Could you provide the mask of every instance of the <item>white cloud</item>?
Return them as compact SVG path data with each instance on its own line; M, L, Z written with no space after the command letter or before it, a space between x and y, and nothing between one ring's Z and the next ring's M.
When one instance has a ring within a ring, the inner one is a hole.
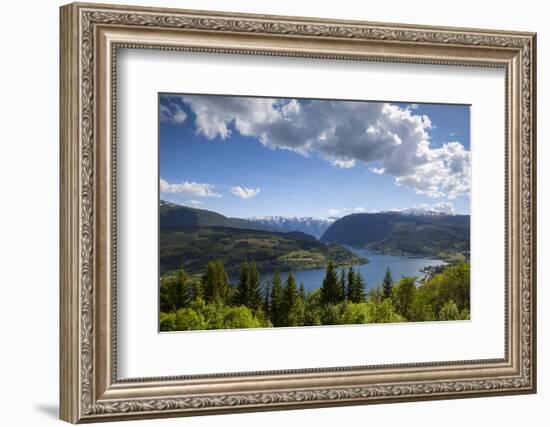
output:
M412 187L420 194L425 194L431 197L445 197L453 199L460 195L469 194L470 186L470 152L464 149L464 146L458 142L450 142L445 144L440 148L433 149L428 147L427 143L420 146L418 151L421 157L426 159L425 163L418 166L413 170L411 174L400 176L396 178L396 184Z
M356 160L354 159L349 159L345 160L341 159L335 159L331 161L333 165L344 169L353 168L356 164Z
M161 178L160 181L160 191L163 193L178 193L187 194L204 197L221 197L221 195L214 192L214 187L212 184L202 183L189 182L177 183L169 183L165 180Z
M453 198L470 193L470 153L460 142L449 142L436 149L431 146L429 132L433 126L428 116L416 114L413 107L402 108L393 104L340 101L309 101L305 103L281 99L186 95L181 97L181 101L187 104L195 115L196 132L210 139L226 139L235 131L242 135L254 137L266 147L293 151L304 156L319 155L338 168L351 168L361 164L369 165L371 172L394 177L397 184L413 188L417 193L435 197Z
M384 174L385 170L386 169L382 168L370 167L369 170L370 171L373 173L378 174Z
M160 108L160 121L162 122L174 124L180 124L185 121L187 117L187 113L183 110L180 104L172 97L163 97L163 101L161 101Z
M442 212L448 214L454 214L455 210L453 204L450 202L440 202L431 206L431 209L438 212Z
M201 205L205 202L198 200L189 200L188 203L194 205Z
M356 207L353 209L355 212L362 213L367 212L367 211L364 207L358 206L360 207Z
M335 216L339 215L342 211L341 209L327 209L327 213L331 216Z
M258 188L254 189L238 186L236 186L231 188L231 193L234 195L243 199L249 199L254 197L257 196L260 191L260 189Z

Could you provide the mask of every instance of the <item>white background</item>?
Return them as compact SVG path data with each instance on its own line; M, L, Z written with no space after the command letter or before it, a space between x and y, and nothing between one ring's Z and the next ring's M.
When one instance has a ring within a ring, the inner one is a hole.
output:
M2 39L3 66L0 70L1 127L0 184L2 205L0 227L0 265L2 345L0 356L0 376L3 425L41 426L61 424L57 420L58 380L58 116L58 8L60 1L11 2L3 6ZM550 178L549 168L539 167L539 223L538 228L539 254L539 391L538 395L501 397L431 402L247 414L170 420L130 422L123 425L174 425L201 426L229 425L250 426L364 424L393 426L406 423L410 426L470 426L488 424L502 426L524 425L535 426L547 425L550 380L547 367L550 350L550 340L545 334L550 318L545 306L550 296L545 287L550 271L545 259L550 251L550 243L542 237L548 236L549 196L544 194ZM547 16L543 2L532 0L517 2L500 1L484 2L466 0L454 3L398 0L383 2L281 0L266 2L230 0L144 1L134 0L135 4L264 13L430 24L496 28L538 31L539 117L549 117L550 101L544 98L549 91L545 75L550 75L550 67ZM539 166L550 162L550 151L544 141L550 137L547 122L539 120Z
M166 376L224 372L256 371L460 360L504 358L504 144L504 70L492 68L452 67L340 61L321 61L309 59L217 55L144 50L123 50L118 57L117 127L118 137L118 262L118 374L120 378ZM158 92L186 92L353 99L378 99L471 104L472 176L472 290L471 321L384 325L354 325L314 328L268 329L171 333L157 334L157 288L158 226L157 189L158 117ZM231 349L220 358L213 348ZM492 174L484 173L487 164L491 164ZM445 345L441 345L450 335L454 338ZM419 85L419 75L428 81ZM319 84L326 81L337 82L333 85Z

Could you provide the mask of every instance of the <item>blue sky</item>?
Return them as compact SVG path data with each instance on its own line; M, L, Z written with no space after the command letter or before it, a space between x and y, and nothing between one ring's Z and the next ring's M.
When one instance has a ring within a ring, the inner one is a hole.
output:
M159 154L161 199L181 204L215 211L230 217L267 216L271 215L294 216L337 217L356 212L381 211L419 206L458 213L469 213L470 147L469 106L460 105L422 104L305 100L198 95L161 94L159 98Z

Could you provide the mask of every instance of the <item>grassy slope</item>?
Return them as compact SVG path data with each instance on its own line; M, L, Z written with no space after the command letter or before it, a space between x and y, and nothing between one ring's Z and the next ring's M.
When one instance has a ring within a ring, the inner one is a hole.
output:
M270 272L277 268L282 271L289 270L323 268L330 260L339 265L348 265L367 262L364 258L359 257L348 250L338 245L326 245L303 233L284 233L223 227L180 227L162 229L160 235L160 260L162 273L182 267L192 273L202 272L208 260L221 259L230 274L236 274L243 259L253 260L257 263L258 269L263 272Z

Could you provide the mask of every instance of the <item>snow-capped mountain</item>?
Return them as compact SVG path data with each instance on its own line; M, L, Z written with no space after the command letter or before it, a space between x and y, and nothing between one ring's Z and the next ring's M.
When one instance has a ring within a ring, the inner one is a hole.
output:
M422 208L413 207L401 210L395 212L405 215L418 216L438 216L453 215L452 213L448 212L439 211L428 209Z
M162 207L177 207L182 206L171 202L169 202L164 200L160 200L159 204L161 208Z
M297 231L311 235L319 239L324 232L336 219L334 218L297 217L266 216L264 217L256 217L248 218L246 219L270 230L285 232Z

